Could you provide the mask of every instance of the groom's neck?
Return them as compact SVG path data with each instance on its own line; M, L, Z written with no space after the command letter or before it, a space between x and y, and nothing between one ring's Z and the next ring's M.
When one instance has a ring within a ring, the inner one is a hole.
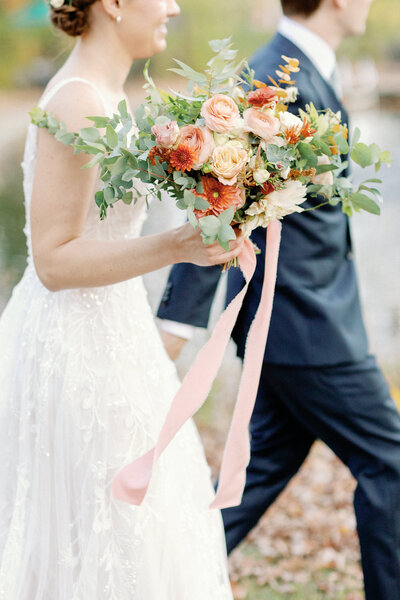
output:
M290 18L308 29L323 39L335 52L337 49L345 35L339 23L337 23L335 19L329 19L329 15L327 15L323 12L318 11L310 16L306 17L299 15L290 15Z

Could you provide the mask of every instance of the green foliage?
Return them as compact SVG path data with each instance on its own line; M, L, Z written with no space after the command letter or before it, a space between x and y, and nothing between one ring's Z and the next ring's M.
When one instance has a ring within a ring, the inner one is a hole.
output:
M158 76L165 73L166 69L170 67L170 56L187 61L190 56L190 63L194 69L200 69L209 55L209 51L207 43L210 38L218 38L231 36L241 56L249 56L272 35L275 21L274 16L270 20L272 26L268 27L269 15L276 15L278 8L278 0L266 0L263 4L266 16L264 25L255 17L260 5L259 0L252 0L244 3L238 0L203 0L197 3L190 0L180 0L181 14L179 18L170 22L168 40L168 51L153 58L153 72ZM10 12L6 13L2 1L0 9L0 87L8 87L12 85L18 72L28 68L34 58L39 57L47 59L55 70L65 58L73 43L69 38L56 30L44 21L41 27L34 23L17 30ZM368 55L378 59L386 57L393 57L399 47L400 13L398 9L398 0L377 0L372 4L366 36L348 38L339 51L346 58L363 58ZM140 61L133 67L133 73L139 74L141 70Z
M0 289L8 296L14 286L19 280L26 265L26 241L23 232L23 227L25 223L25 213L23 203L23 193L19 169L10 166L18 163L16 156L9 157L10 169L5 170L8 174L0 188Z
M200 228L204 243L211 244L217 241L225 250L229 250L229 241L236 239L231 223L242 223L249 219L246 211L252 203L264 199L265 193L254 177L253 185L240 184L246 201L235 213L234 205L218 215L199 216L197 211L207 210L212 200L203 196L202 175L210 172L210 165L206 162L198 169L186 170L185 163L180 170L174 169L177 149L170 149L169 159L165 155L165 149L157 147L155 136L152 132L153 125L165 125L176 119L179 124L204 123L200 113L203 103L214 94L224 92L231 96L240 79L240 74L247 65L245 61L238 62L230 38L209 42L214 55L208 62L204 72L198 72L179 60L174 61L180 66L172 70L188 80L188 96L177 93L160 93L149 73L149 63L145 64L144 75L148 95L146 102L138 107L136 113L137 133L133 128L133 122L124 100L119 103L118 110L111 118L94 116L87 118L95 125L83 128L77 133L67 132L64 123L60 122L52 114L36 107L30 113L32 122L39 127L46 128L62 143L73 146L75 153L84 153L92 156L85 168L99 164L103 188L94 195L102 220L106 217L108 209L118 201L129 204L142 196L156 195L160 200L163 189L175 200L178 208L186 211L192 225ZM353 212L362 210L379 215L379 191L365 182L355 191L349 179L340 175L344 168L340 155L350 153L353 160L363 167L374 165L377 171L383 162L390 163L390 154L381 151L377 144L367 145L359 141L360 133L355 131L355 144L350 148L345 138L347 131L340 122L338 115L329 110L318 112L311 103L300 114L301 118L313 126L319 135L312 136L299 130L290 133L289 142L284 141L286 133L276 139L285 145L264 142L253 133L245 143L246 167L245 178L260 170L268 170L267 175L275 190L285 188L290 169L298 171L301 182L309 185L308 191L311 196L325 196L325 203L337 204L341 200L343 211L350 216ZM325 182L312 183L314 173L320 174L333 172L333 183ZM144 191L133 194L136 179L147 184ZM292 211L280 206L281 218ZM252 85L252 72L248 69L248 82ZM327 164L318 164L323 154ZM248 171L251 160L255 161Z

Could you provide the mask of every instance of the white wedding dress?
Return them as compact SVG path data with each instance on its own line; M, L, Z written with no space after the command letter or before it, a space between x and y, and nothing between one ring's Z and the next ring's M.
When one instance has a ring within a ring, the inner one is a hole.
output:
M0 599L5 600L232 600L221 514L208 508L214 494L199 435L192 421L185 425L157 463L149 491L141 508L113 499L111 492L112 477L120 468L152 447L179 383L173 363L168 359L157 331L141 277L104 287L49 292L40 282L33 266L29 222L29 212L36 158L36 126L29 126L23 166L27 220L26 233L29 251L28 266L0 320ZM117 205L101 223L94 201L91 206L83 237L108 240L139 236L146 210L141 200L134 206ZM43 97L42 107L55 92L70 80L61 82Z

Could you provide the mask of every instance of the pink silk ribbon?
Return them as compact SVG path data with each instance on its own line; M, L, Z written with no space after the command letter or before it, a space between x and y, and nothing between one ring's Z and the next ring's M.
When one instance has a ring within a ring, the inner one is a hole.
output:
M221 315L210 338L198 354L194 363L185 377L179 390L173 400L155 446L145 454L121 469L113 479L113 494L115 498L139 506L145 497L151 478L154 465L163 452L186 421L196 413L205 401L221 364L233 328L256 266L256 257L251 243L247 240L239 257L239 264L245 279L245 285ZM267 237L264 280L260 303L248 334L242 374L239 392L224 453L217 493L210 507L220 509L240 504L245 484L246 470L250 457L250 445L248 428L257 393L272 310L280 242L281 226L280 221L272 221L267 228Z

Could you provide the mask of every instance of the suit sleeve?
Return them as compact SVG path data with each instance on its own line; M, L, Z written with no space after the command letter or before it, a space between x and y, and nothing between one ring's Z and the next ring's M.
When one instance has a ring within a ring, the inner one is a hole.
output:
M159 318L188 324L199 327L207 327L211 308L222 271L221 266L201 267L188 263L180 263L172 267L157 313Z

